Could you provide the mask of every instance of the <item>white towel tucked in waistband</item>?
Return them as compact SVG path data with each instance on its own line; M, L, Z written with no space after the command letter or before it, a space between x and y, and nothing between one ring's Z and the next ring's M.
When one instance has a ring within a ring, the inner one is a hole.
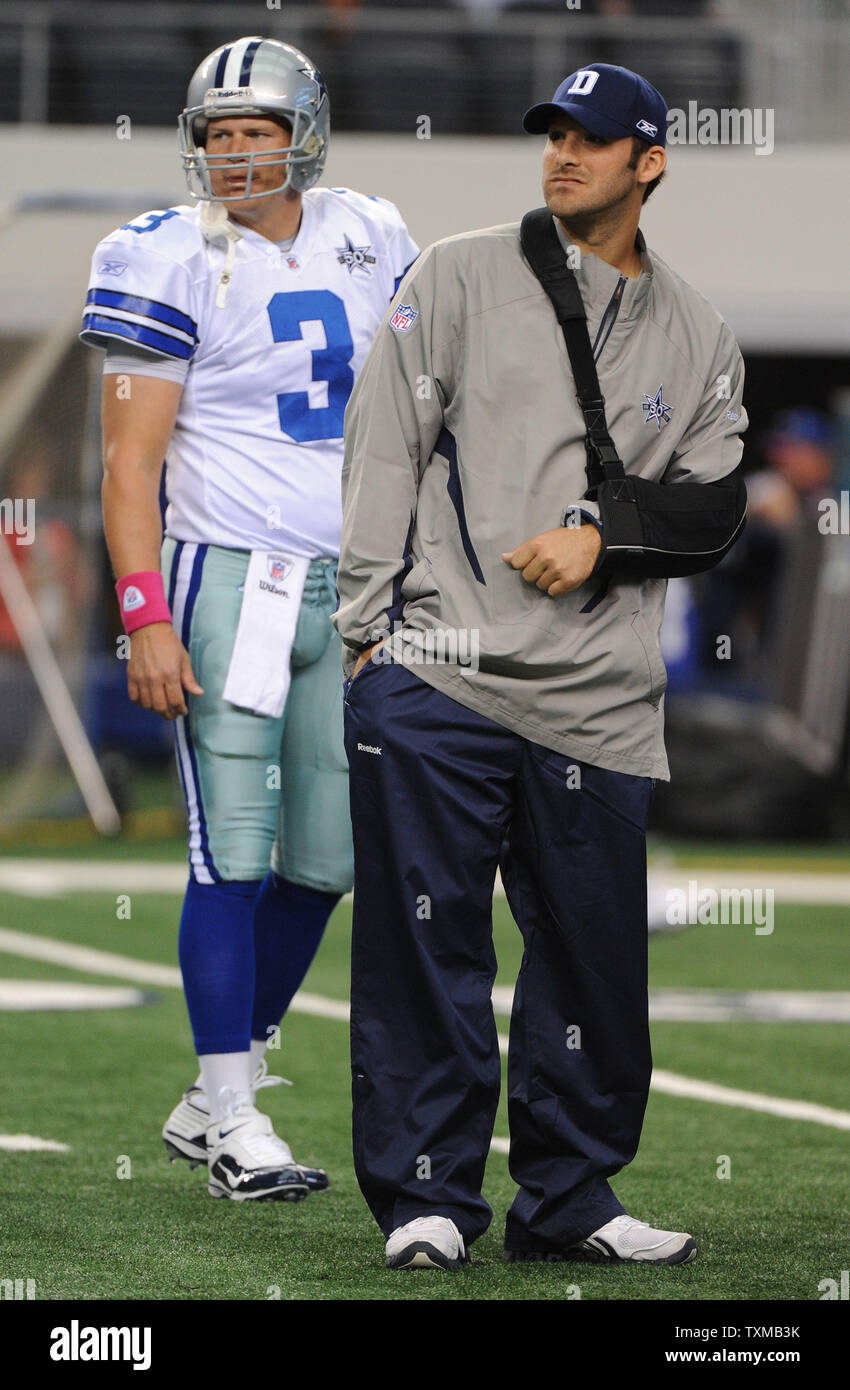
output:
M263 551L252 551L244 585L244 591L236 637L222 697L238 706L251 709L260 714L279 717L284 709L290 682L290 661L302 595L310 562L307 558Z

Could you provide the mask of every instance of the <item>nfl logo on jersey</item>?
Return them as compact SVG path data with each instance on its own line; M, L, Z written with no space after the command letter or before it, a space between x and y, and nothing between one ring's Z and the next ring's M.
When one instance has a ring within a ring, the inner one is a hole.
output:
M279 556L268 556L267 561L269 578L274 582L278 582L284 580L291 567L291 565Z
M395 311L390 320L390 328L397 333L409 331L418 317L420 313L409 305L400 304Z

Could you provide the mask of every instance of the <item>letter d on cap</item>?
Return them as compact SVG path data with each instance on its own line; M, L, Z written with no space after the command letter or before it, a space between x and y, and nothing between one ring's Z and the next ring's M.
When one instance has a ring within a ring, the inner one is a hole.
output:
M587 69L588 70L580 70L576 73L575 80L568 90L568 94L588 95L593 89L599 78L600 74L596 71Z

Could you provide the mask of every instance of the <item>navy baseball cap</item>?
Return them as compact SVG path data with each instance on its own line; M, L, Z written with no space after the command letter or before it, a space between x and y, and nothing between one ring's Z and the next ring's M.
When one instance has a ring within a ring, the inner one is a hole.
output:
M529 133L546 134L551 123L566 115L573 117L583 128L603 138L617 140L633 135L651 144L666 145L667 125L667 104L659 91L640 75L626 68L603 63L595 63L574 72L560 84L551 102L539 104L529 109L523 119L523 127Z

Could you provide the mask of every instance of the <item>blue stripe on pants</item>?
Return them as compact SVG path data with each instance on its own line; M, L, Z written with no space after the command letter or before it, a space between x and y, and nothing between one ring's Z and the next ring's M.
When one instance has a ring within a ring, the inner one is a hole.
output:
M345 717L355 851L355 885L352 960L352 1047L355 1165L362 1191L384 1233L426 1212L451 1216L469 1242L485 1231L493 1214L480 1192L500 1088L500 1063L490 993L496 969L491 927L492 891L498 862L526 946L511 1026L509 1073L512 1176L521 1187L508 1218L506 1242L514 1249L559 1249L587 1235L623 1210L607 1182L636 1152L648 1091L651 1063L647 1021L645 833L651 782L579 764L526 740L451 700L402 667L371 661L348 687Z
M204 863L214 882L221 880L210 850L207 820L202 800L196 753L191 731L191 719L187 717L184 721L185 734L197 797L201 848ZM193 564L183 617L181 639L185 648L189 650L192 618L196 601L201 584L204 564L208 548L207 544L199 544Z

